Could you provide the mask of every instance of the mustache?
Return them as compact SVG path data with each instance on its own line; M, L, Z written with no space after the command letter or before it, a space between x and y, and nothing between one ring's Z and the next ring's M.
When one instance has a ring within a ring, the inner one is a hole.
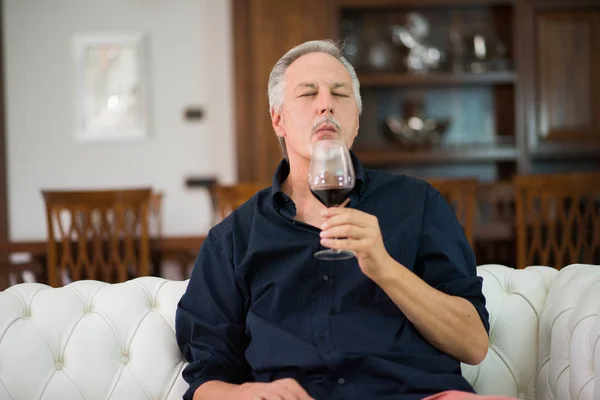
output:
M322 118L318 121L313 124L312 131L313 133L317 131L321 126L328 124L328 125L332 125L339 131L341 131L341 126L339 122L334 118L330 116L327 116Z

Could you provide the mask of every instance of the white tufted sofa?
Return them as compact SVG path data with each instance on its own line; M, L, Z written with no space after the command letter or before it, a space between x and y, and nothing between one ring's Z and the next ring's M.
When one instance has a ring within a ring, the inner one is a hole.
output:
M14 286L0 293L0 400L107 399L180 399L187 386L181 377L184 364L174 337L174 317L177 302L185 290L187 281L178 282L147 277L112 285L94 281L78 281L59 289L31 283ZM464 366L463 373L480 394L502 394L526 399L583 400L600 400L600 385L596 385L595 372L600 370L600 266L572 265L559 271L546 267L530 267L524 270L514 270L498 264L478 267L478 272L484 279L484 287L491 324L491 347L485 360L478 366Z

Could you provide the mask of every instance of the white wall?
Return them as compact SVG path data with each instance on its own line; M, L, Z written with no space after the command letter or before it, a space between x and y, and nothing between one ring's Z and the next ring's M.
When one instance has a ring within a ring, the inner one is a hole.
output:
M205 190L185 188L184 179L188 175L214 176L225 181L235 180L235 160L233 122L231 17L229 0L4 0L4 30L6 95L8 188L10 236L13 240L46 238L45 215L40 190L44 188L100 188L149 185L165 193L163 213L165 234L201 234L210 227L210 202ZM74 87L71 39L74 34L90 32L129 32L145 31L149 40L151 119L152 135L147 141L123 143L80 143L73 138ZM202 105L206 116L201 122L192 123L182 120L183 110L190 105Z

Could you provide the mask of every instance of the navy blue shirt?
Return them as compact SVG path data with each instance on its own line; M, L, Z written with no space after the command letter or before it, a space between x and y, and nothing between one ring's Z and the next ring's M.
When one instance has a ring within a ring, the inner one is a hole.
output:
M319 243L319 229L295 220L296 210L293 201L281 191L281 185L289 173L289 164L283 160L275 174L272 187L262 190L211 230L199 253L186 291L179 303L176 315L176 337L185 359L190 362L182 374L190 386L183 399L191 399L194 391L204 382L216 380L237 384L250 381L267 382L286 377L296 379L315 399L367 399L371 400L418 399L446 390L474 391L461 375L460 362L429 344L382 289L362 273L355 258L341 261L321 261L312 255L323 247ZM489 326L481 278L477 277L475 257L454 214L437 190L424 181L405 176L364 169L353 154L357 181L348 206L377 216L386 249L392 257L433 287L447 294L464 297L475 306L487 330Z

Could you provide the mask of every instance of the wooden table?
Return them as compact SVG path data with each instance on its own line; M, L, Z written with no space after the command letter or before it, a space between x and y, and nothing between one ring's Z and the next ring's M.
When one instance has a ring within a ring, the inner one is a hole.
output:
M186 277L187 266L194 261L206 237L202 235L198 236L168 236L150 239L150 248L152 260L167 261L165 260L176 262L179 266L182 272L182 276ZM47 245L46 241L37 241L18 241L0 242L0 281L2 281L2 275L8 275L11 264L7 261L9 255L17 253L26 253L31 256L32 262L27 265L32 266L37 265L41 271L45 272L46 266L46 261Z

